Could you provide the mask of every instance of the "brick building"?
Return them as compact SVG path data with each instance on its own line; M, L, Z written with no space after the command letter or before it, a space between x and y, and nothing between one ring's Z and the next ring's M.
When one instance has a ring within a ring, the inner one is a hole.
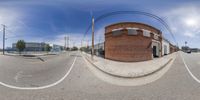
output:
M178 47L170 43L170 53L173 53L178 51L180 49Z
M123 23L118 23L110 25L106 27L105 28L105 58L108 59L120 61L124 61L128 62L135 61L141 61L150 60L154 57L161 57L162 55L162 35L161 31L149 25L141 23L131 22L121 22Z

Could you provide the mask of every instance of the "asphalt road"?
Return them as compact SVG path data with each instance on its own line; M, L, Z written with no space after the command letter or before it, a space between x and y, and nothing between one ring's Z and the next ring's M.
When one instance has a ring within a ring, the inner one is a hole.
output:
M0 81L10 84L20 86L41 86L46 85L61 78L71 67L71 71L69 74L63 81L56 85L48 88L36 90L25 90L13 89L0 85L0 100L199 100L200 96L200 83L194 80L188 72L180 56L178 56L167 73L162 77L156 81L146 85L138 86L128 86L126 87L113 85L103 81L95 76L90 70L85 62L81 56L78 52L75 52L70 55L64 54L56 57L44 58L49 66L38 66L41 65L36 63L42 63L42 62L34 60L32 66L28 64L27 66L23 58L21 58L15 62L14 59L16 58L5 58L0 56L1 71L0 69ZM192 73L198 78L200 78L199 69L200 71L199 58L199 54L182 54L185 61ZM16 83L14 78L19 71L23 71L22 75L30 75L30 77L23 79L23 77L17 81L20 83ZM73 68L71 65L74 59L76 59ZM35 83L27 82L33 80L38 81ZM21 66L20 65L19 61L23 62ZM34 83L34 85L30 85L30 83ZM40 72L41 68L44 70ZM35 75L37 76L35 79ZM37 77L43 78L41 79ZM16 66L9 66L14 65Z
M0 59L0 64L1 68L0 73L0 81L6 84L21 87L38 87L47 85L57 81L63 77L69 69L73 62L73 59L76 57L72 55L74 54L73 52L67 53L69 52L58 55L54 55L42 56L33 57L13 56L1 56Z

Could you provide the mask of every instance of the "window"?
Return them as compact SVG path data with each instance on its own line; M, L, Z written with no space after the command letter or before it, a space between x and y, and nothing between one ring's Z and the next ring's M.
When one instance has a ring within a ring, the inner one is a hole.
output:
M143 36L148 37L150 37L150 31L146 30L143 30Z
M123 33L119 30L117 31L113 31L112 34L114 36L118 36L122 34Z
M113 37L114 36L118 36L122 34L122 31L120 31L124 28L121 28L117 29L113 29L112 32Z
M128 35L137 35L138 33L137 32L137 28L126 28L128 31Z

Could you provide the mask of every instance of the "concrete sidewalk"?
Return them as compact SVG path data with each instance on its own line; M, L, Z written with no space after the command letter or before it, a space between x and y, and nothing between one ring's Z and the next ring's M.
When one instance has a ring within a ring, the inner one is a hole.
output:
M20 53L22 54L16 53L10 53L6 52L5 55L12 56L28 56L32 57L37 56L42 56L53 55L57 55L61 53L48 52L38 53L37 52L31 53Z
M17 54L9 53L5 53L5 55L10 56L23 56L32 57L41 56L45 56L49 54L45 53L47 54Z
M100 70L104 72L113 76L121 77L126 78L136 78L146 76L154 73L158 71L163 68L174 59L176 58L176 53L171 54L163 57L161 58L157 58L152 60L140 62L122 62L114 61L110 60L95 56L93 60L91 59L91 55L83 52L82 55L94 66Z

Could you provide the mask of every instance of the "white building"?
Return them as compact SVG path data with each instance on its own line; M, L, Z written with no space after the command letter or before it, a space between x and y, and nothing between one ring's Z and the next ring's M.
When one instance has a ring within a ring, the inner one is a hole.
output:
M62 46L54 44L50 44L51 48L52 46L51 52L61 52L64 48L64 46Z
M168 55L170 52L170 42L167 40L163 38L162 41L162 55Z
M25 42L25 47L24 51L45 51L45 47L47 44L43 42L39 43L40 42ZM15 50L17 50L16 45L18 43L13 43L12 45L12 49Z

